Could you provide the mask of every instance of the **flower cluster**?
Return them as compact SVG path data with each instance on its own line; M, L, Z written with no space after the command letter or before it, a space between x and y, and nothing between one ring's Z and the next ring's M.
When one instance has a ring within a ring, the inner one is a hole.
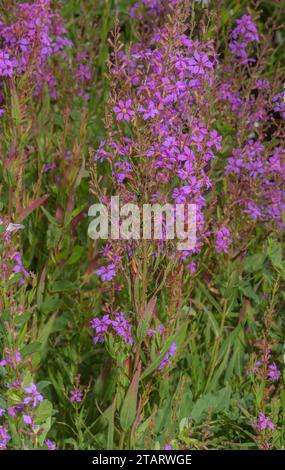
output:
M25 280L29 278L29 274L23 265L22 256L18 250L18 246L14 242L12 238L12 234L16 232L23 227L22 225L9 223L5 225L4 220L0 219L0 241L2 241L0 255L0 280L7 280L11 275L16 274L20 274L20 279L19 284L21 285L25 283Z
M95 157L96 165L108 159L112 172L113 186L123 201L130 202L159 203L196 204L197 237L196 252L200 250L204 243L205 233L204 209L206 205L206 194L211 187L211 181L208 174L210 163L221 149L222 136L208 121L209 112L207 95L214 86L217 75L218 60L212 43L194 41L169 26L150 34L147 41L134 44L128 54L118 52L117 63L111 70L114 81L124 85L118 89L118 94L111 99L113 116L119 127L115 137L106 138L100 145ZM117 271L113 262L95 272L104 280L112 280ZM184 260L192 253L183 253ZM171 52L167 46L168 42L172 44ZM148 191L145 192L146 180Z
M14 427L19 426L29 434L38 437L43 431L40 425L41 421L39 413L39 406L44 401L44 397L39 391L35 383L25 373L25 362L21 357L20 351L13 351L6 349L4 358L0 361L0 367L5 368L4 376L13 380L6 384L6 392L3 397L0 390L1 402L5 404L3 408L0 408L0 418L5 421L0 426L0 448L5 448L9 439L8 431L11 419Z
M0 425L0 450L6 449L7 443L10 437L8 433L8 431L6 427Z
M58 54L63 52L65 48L71 46L71 42L66 37L66 30L63 26L63 21L61 17L52 11L50 4L50 0L40 0L31 4L27 3L19 4L16 8L15 15L16 21L11 24L0 23L0 38L1 42L0 57L0 77L11 77L16 74L20 74L27 71L36 86L35 91L38 94L44 83L48 85L52 96L56 98L55 78L49 66L48 61L49 57L54 57Z
M76 68L75 75L74 75L78 85L78 88L77 95L84 98L85 101L89 101L90 97L86 90L87 87L90 82L92 77L90 67L88 64L88 53L84 51L77 53L75 60L76 66Z
M165 355L159 366L159 368L160 370L165 368L166 366L170 367L172 363L171 361L171 357L172 357L176 354L177 348L177 346L174 342L170 347L168 351Z
M13 368L15 368L18 362L19 363L21 360L21 356L19 351L17 351L14 353L12 353L8 351L6 351L6 355L4 360L0 361L0 366L4 367L5 366L9 366Z
M249 69L246 65L255 60L248 55L250 43L259 43L257 28L250 16L243 16L237 23L236 28L232 31L229 46L232 56L232 64L223 64L218 95L220 110L229 119L229 108L232 113L232 125L235 131L238 144L233 147L225 167L225 175L230 183L228 189L228 204L232 203L237 208L256 222L265 222L270 226L283 227L283 218L285 198L284 187L285 178L284 167L284 105L284 92L278 93L275 84L270 82L265 75L264 64L258 59Z
M279 380L281 374L276 364L274 363L273 363L269 365L268 369L268 378L269 378L274 382Z
M228 253L228 248L232 241L230 237L230 232L228 228L224 226L221 229L216 232L216 248L218 253L225 252L223 253Z
M273 97L274 111L280 114L283 119L285 119L285 93L284 91L280 93L279 93Z
M111 281L115 276L117 272L116 265L113 263L103 266L95 271L97 275L98 275L101 277L102 281Z
M230 49L232 54L233 60L237 60L240 64L245 65L255 60L251 57L249 57L249 45L255 42L259 43L259 37L256 25L252 20L251 16L245 15L241 17L243 18L237 20L237 26L233 30L231 34L231 41L229 44Z
M78 403L82 401L83 395L82 391L78 388L74 388L76 389L70 391L70 401L72 402L76 402Z
M262 431L268 428L272 430L276 429L274 424L267 416L262 413L260 413L259 416L257 423L257 427Z
M256 361L254 368L253 367L253 372L257 377L261 377L265 375L267 380L271 382L277 382L279 379L281 374L275 362L274 362L270 364L269 365L270 355L264 357L263 360Z
M106 334L109 334L121 337L123 338L124 342L130 344L132 347L133 341L131 334L131 325L128 319L125 318L125 314L121 312L114 312L111 314L106 314L101 318L95 317L91 322L91 327L95 330L94 343L104 342Z
M281 147L277 147L269 151L261 141L248 140L244 147L234 149L231 156L228 160L226 167L226 174L239 181L240 185L241 198L239 202L243 206L244 210L252 219L264 221L275 221L280 227L282 224L282 217L285 207L285 193L284 189L285 177L285 150Z

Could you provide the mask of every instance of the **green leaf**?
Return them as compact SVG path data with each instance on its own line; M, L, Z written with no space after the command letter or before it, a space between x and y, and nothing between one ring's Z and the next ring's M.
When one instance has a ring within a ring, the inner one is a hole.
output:
M249 284L248 285L240 286L239 287L240 291L247 297L255 301L255 302L258 306L260 303L260 298L255 291L253 287Z
M137 411L137 402L138 390L140 375L140 366L135 373L132 380L122 406L120 416L120 423L123 430L126 431L131 427L135 419Z
M111 450L114 449L114 431L115 427L114 422L114 418L116 407L116 395L112 403L109 417L108 418L108 425L107 444L107 450Z
M208 393L197 400L192 409L191 414L192 419L197 422L201 422L207 413L211 410L215 413L225 411L229 408L231 400L231 387L225 387L217 392L216 394L212 393L213 392Z
M40 351L43 352L43 351L46 346L50 335L52 331L53 326L56 316L56 314L55 314L51 316L48 321L42 329L38 338L39 343L40 341L41 346Z
M52 291L55 292L63 292L73 290L77 289L76 288L75 284L70 281L66 280L57 280L59 281L55 281L52 286Z
M137 337L139 342L143 341L143 340L147 335L152 316L153 316L156 303L156 297L153 297L148 303L145 309L145 311L141 318L140 318L137 329Z
M36 417L35 418L35 422L36 424L40 424L44 422L49 418L51 417L53 408L52 409L52 404L47 400L43 400L39 405L35 413Z
M273 239L269 239L268 242L268 246L267 253L270 260L272 264L277 270L281 269L283 271L284 267L282 260L282 247L280 243Z
M39 309L42 313L46 314L46 315L57 310L58 309L60 304L59 297L58 295L54 295L50 296L45 296L47 297L43 300Z
M215 299L210 293L208 289L198 280L197 281L199 288L204 294L215 309L220 313L221 313L221 307L217 301Z
M83 254L86 249L82 246L81 246L78 245L73 247L72 254L68 260L67 263L67 265L72 265L76 263L76 262L80 260Z
M56 219L42 206L41 205L41 209L44 213L49 221L52 225L59 226L59 225Z
M25 346L21 351L21 357L24 359L32 355L33 353L38 352L41 350L41 342L37 341L36 341Z
M143 373L141 376L141 380L145 379L148 376L156 369L157 369L159 365L172 343L173 343L177 344L177 350L183 342L185 338L186 333L188 324L187 323L182 326L180 330L177 334L170 337L166 342L161 352L152 363Z
M246 258L244 266L245 271L250 273L259 271L262 267L264 263L265 259L265 254L263 253L257 253L259 254L255 254Z

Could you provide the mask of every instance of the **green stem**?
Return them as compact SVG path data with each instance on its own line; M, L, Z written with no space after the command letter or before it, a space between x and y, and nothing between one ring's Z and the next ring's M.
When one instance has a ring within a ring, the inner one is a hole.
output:
M124 449L124 440L125 442L126 433L124 430L121 435L119 446L119 449L122 450Z

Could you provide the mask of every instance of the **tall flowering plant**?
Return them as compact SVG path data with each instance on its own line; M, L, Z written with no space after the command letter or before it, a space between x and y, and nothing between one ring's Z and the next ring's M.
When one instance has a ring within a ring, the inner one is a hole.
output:
M221 59L221 52L213 41L204 37L195 40L187 34L185 1L168 4L162 2L137 2L130 15L141 23L141 37L125 53L116 28L111 42L113 49L109 65L110 97L105 119L107 136L100 144L95 154L92 176L91 192L102 203L110 207L111 195L119 195L122 202L132 202L139 205L151 203L189 203L197 205L197 241L194 249L177 252L172 244L166 241L109 241L101 251L102 257L96 271L101 281L102 293L106 306L102 315L98 313L91 323L95 344L104 343L114 362L128 379L118 383L116 406L120 412L124 439L134 435L155 387L183 355L183 346L190 318L184 289L204 261L204 254L209 254L209 248L228 257L235 256L238 240L247 245L249 234L256 230L258 221L266 223L268 229L280 230L283 225L284 199L284 172L283 117L276 123L278 85L265 78L265 47L254 20L248 15L242 15L229 35L228 42ZM206 390L210 385L218 358L220 341L217 337L210 363ZM125 409L128 399L137 404L126 426ZM223 201L218 201L219 173L223 175ZM233 132L228 132L227 123L232 121ZM268 128L274 126L273 134L268 139ZM125 399L122 398L122 388L126 390ZM222 317L221 329L226 320Z
M39 359L30 353L36 352L35 344L25 335L34 312L27 301L24 305L21 299L25 298L25 292L31 279L31 273L28 273L23 264L22 257L15 239L16 232L24 226L13 224L1 219L0 224L0 286L1 298L0 302L1 314L1 347L0 374L1 379L0 392L0 449L13 448L25 449L44 448L49 448L51 442L46 438L52 422L52 404L46 400L34 382L34 371ZM34 294L33 289L30 293L30 302Z
M63 26L63 21L61 17L52 11L49 0L41 0L40 2L28 3L22 3L15 7L15 21L11 24L7 24L1 20L0 27L0 77L4 78L7 77L11 78L20 74L27 73L30 81L34 84L36 94L38 94L44 83L47 83L52 97L56 97L55 78L53 73L49 65L49 58L59 55L63 56L63 52L67 46L71 46L72 42L66 38L66 30Z

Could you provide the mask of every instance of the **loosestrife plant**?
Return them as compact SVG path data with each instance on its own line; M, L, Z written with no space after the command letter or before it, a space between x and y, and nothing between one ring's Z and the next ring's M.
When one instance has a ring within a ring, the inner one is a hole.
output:
M124 53L117 30L112 39L113 52L109 66L111 86L106 121L107 138L101 143L95 155L91 191L100 201L108 206L110 190L120 195L120 200L137 204L177 202L195 204L197 212L197 241L194 250L178 253L164 242L155 243L147 241L108 242L103 251L104 265L96 270L103 284L109 283L108 310L117 317L116 309L124 293L124 284L128 285L127 295L130 302L122 330L113 329L113 341L120 343L121 335L132 348L126 350L125 357L133 375L129 392L135 387L143 365L142 382L149 374L154 378L158 375L169 374L172 366L182 354L189 318L182 301L183 281L194 274L206 244L218 253L232 254L246 230L256 230L258 222L263 222L265 230L280 230L283 226L284 198L284 177L283 116L274 104L281 98L275 83L271 83L266 76L262 39L253 18L246 14L236 21L236 25L229 34L223 60L212 39L197 39L187 36L183 2L173 2L167 5L161 2L135 4L131 14L141 22L141 38ZM96 330L95 343L108 339L109 348L111 320L109 314L105 314L100 321L97 316L90 324ZM214 169L224 159L225 199L219 207L220 217L216 216L217 183ZM256 427L261 430L276 427L260 412ZM163 313L156 306L162 290L166 290L167 305ZM235 123L231 135L223 129L223 120ZM280 378L274 362L266 377ZM102 165L106 170L106 161L110 169L109 175L111 182L99 171ZM115 356L112 345L111 353L119 367L124 356ZM139 417L134 414L127 425L132 426ZM142 410L150 398L145 391ZM126 329L133 332L133 340L127 339ZM162 283L155 283L160 273L164 273ZM273 130L269 139L268 130L272 126ZM161 316L167 324L160 324ZM165 346L161 348L161 336ZM121 417L124 426L124 413Z

